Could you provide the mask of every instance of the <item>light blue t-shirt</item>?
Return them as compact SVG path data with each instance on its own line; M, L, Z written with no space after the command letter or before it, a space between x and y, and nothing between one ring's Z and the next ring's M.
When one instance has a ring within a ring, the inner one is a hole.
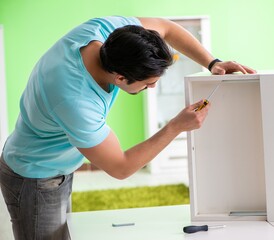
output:
M104 42L114 29L127 25L141 25L137 18L129 17L107 17L92 19L75 28L58 41L43 55L34 68L20 102L20 113L14 131L7 140L4 150L4 158L9 167L21 176L32 178L46 178L71 173L81 166L83 162L83 157L76 147L87 148L92 147L100 143L106 138L110 131L106 123L106 117L118 93L118 87L110 85L110 91L106 92L99 86L86 69L81 58L80 48L95 40Z

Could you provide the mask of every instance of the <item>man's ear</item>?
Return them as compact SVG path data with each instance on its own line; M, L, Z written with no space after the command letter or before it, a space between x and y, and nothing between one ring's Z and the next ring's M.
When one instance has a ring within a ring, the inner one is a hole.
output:
M114 80L117 85L119 85L127 82L127 79L123 76L119 74L117 74L116 73L115 78Z

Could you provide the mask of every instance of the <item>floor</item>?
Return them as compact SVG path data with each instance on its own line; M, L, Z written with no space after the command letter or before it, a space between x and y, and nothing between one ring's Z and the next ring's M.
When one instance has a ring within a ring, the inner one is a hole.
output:
M155 186L165 184L173 184L184 183L188 186L188 177L181 174L150 174L145 168L136 173L130 177L124 180L118 180L111 177L102 171L79 171L74 174L73 191L86 191L91 190L110 189L131 187L146 186ZM11 225L9 220L9 215L6 208L2 195L0 190L0 240L13 240Z

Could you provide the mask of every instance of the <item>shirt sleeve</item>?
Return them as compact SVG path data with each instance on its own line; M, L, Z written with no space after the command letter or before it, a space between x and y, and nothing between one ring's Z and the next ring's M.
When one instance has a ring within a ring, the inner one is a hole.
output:
M70 143L76 147L87 148L92 147L104 141L104 139L109 135L110 129L106 122L104 114L104 109L94 101L90 100L67 99L66 101L59 104L54 108L54 112L55 120L67 135Z

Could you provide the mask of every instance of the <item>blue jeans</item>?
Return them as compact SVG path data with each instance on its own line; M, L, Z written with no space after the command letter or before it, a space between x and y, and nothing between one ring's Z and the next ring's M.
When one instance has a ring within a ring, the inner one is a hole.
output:
M15 240L66 240L70 239L66 221L66 214L70 209L70 198L72 186L73 174L54 177L53 178L39 179L25 178L13 172L4 161L3 157L1 157L0 164L0 184L3 196L5 200L11 219L14 236Z

